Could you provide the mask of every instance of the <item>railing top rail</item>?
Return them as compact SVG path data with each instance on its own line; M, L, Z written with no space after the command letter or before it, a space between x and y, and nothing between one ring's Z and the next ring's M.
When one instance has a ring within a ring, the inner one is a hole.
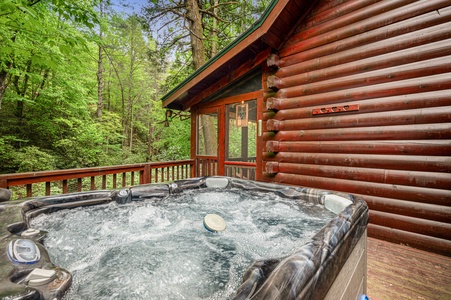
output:
M41 182L46 181L53 181L70 179L105 175L118 173L142 171L147 167L151 169L187 165L187 164L194 165L194 160L190 159L188 160L171 161L159 162L155 162L132 164L112 166L94 167L90 168L70 169L21 173L0 174L0 184L6 181L7 186L11 186Z

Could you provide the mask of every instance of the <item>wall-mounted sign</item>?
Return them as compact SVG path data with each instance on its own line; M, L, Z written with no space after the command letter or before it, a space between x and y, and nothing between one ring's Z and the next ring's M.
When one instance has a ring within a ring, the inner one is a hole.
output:
M335 113L339 113L351 111L358 111L359 109L359 105L357 104L353 104L351 105L338 106L328 107L316 108L312 110L312 114L315 115L326 114Z
M245 104L241 104L236 106L236 126L239 127L247 127L248 125L248 115L249 111L248 110L248 105L247 103Z

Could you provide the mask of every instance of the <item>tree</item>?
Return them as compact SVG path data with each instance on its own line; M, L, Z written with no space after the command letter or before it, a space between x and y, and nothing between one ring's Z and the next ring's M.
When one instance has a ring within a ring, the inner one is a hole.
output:
M23 79L22 84L23 89L18 92L22 95L27 92L29 78L32 74L32 64L38 61L47 66L58 63L59 56L45 46L59 45L60 53L69 53L75 44L86 44L86 39L78 32L61 30L61 20L75 22L88 28L93 28L97 20L97 15L92 9L90 1L85 0L76 2L55 0L47 1L10 0L0 2L0 42L1 46L0 51L0 109L6 90L11 83L15 81L15 88L18 89L18 80ZM18 113L21 113L23 102L18 101ZM40 47L40 44L44 39L45 41L44 47ZM38 75L45 77L40 69ZM20 73L22 78L17 77Z
M242 17L248 8L252 7L251 11L255 8L252 1L248 2L244 1L240 3L236 1L224 2L217 0L208 1L202 0L183 0L178 1L149 1L147 8L145 9L148 23L162 23L160 29L170 38L162 40L162 49L164 50L176 45L178 49L185 49L189 44L189 51L184 51L191 53L191 65L190 72L199 68L205 64L206 59L216 55L217 49L233 40L239 34L243 31L245 21L236 21L242 19L236 16ZM207 115L202 115L201 119L206 155L216 155L217 151L216 146L216 128L214 123L214 119ZM254 21L255 15L250 14L251 18L244 19ZM256 6L262 11L263 6ZM177 81L181 81L179 77Z

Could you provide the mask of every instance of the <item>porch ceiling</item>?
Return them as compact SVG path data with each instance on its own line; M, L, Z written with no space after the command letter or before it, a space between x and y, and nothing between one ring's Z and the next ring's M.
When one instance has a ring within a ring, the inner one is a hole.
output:
M163 103L163 107L172 109L185 110L198 103L210 94L218 91L237 78L245 74L237 73L237 69L244 66L245 70L241 70L242 73L250 70L260 62L258 58L259 54L265 51L272 51L280 49L292 32L314 5L318 1L298 0L274 0L263 14L260 20L205 64L182 82L162 98Z

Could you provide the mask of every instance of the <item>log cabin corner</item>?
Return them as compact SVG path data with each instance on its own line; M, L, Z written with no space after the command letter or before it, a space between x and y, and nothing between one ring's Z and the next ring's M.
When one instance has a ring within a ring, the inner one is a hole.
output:
M229 175L256 180L348 192L362 197L371 209L368 236L451 256L451 248L451 1L373 0L346 1L342 0L281 0L272 2L258 22L184 81L162 98L163 106L170 110L191 111L191 158L195 160L196 175ZM207 126L216 129L212 132L206 131Z

